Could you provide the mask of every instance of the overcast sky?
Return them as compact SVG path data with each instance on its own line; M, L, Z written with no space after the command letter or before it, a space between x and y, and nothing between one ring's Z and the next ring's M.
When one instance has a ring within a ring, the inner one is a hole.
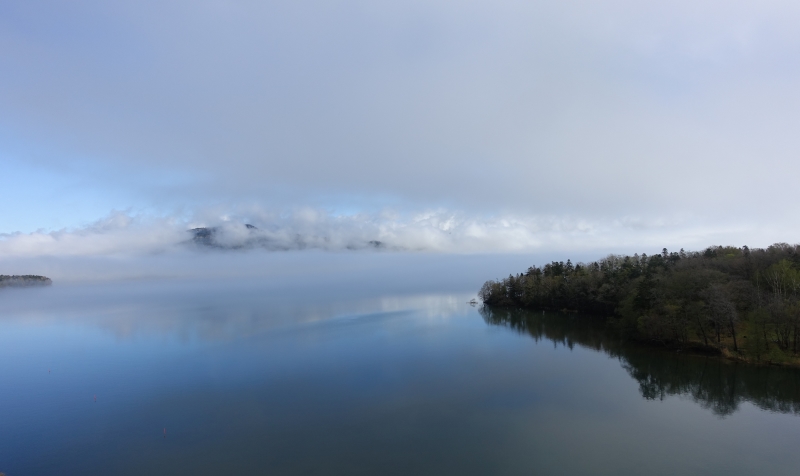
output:
M797 1L434 1L122 1L3 1L0 13L0 255L87 254L130 248L157 249L174 240L186 227L235 221L341 239L380 238L408 248L466 252L655 248L725 244L764 246L776 241L798 242L800 219L797 210L800 169L800 5Z

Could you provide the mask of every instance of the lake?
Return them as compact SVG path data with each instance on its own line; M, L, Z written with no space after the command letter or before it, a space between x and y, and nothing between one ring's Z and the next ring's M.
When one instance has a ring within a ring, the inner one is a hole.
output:
M9 476L64 475L300 475L487 475L628 475L651 474L796 475L800 466L800 372L790 369L752 366L638 346L619 341L599 319L582 316L494 310L468 304L475 290L391 293L391 289L353 286L325 289L296 282L290 286L263 285L256 280L145 280L139 281L0 290L0 470Z

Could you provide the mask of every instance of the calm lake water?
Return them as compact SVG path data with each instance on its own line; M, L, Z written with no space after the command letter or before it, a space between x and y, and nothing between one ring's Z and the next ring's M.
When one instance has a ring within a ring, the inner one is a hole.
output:
M743 365L625 345L607 333L597 319L536 313L490 311L466 302L475 295L454 293L393 295L374 291L263 287L257 283L163 282L61 286L42 289L0 290L0 470L11 476L62 475L301 475L522 475L636 475L645 474L796 475L800 469L800 373L794 370Z

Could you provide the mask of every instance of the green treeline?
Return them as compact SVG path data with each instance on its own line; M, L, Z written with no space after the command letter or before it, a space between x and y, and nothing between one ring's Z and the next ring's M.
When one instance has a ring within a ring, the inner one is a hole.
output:
M783 363L796 362L800 348L800 246L780 243L763 249L712 246L701 252L668 252L665 248L661 254L624 256L612 255L592 263L553 262L498 281L486 281L478 295L488 306L576 312L616 317L615 323L632 337L680 346L701 346L749 360Z
M52 279L43 276L33 275L0 275L0 288L5 287L13 287L36 286L48 285L52 284Z

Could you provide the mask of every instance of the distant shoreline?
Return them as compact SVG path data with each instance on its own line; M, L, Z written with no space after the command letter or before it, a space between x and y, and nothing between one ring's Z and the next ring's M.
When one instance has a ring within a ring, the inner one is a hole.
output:
M36 275L0 275L0 288L9 287L23 287L44 286L48 286L52 284L52 280L48 277Z

